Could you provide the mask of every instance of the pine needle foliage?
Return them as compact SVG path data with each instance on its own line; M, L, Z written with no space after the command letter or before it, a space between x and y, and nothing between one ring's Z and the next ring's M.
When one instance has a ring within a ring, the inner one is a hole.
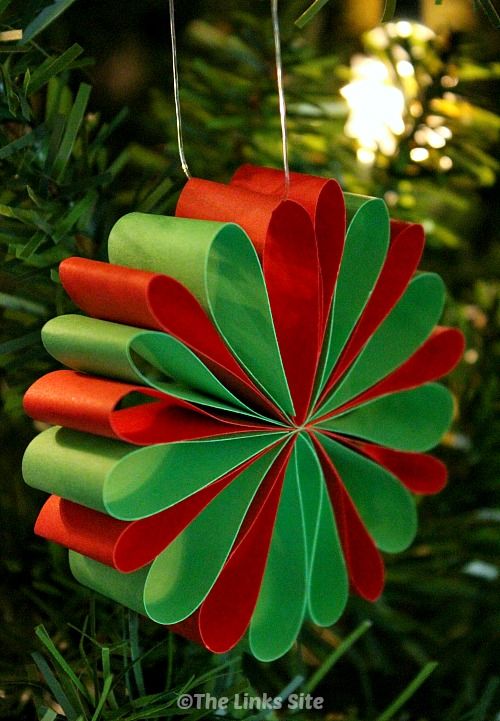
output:
M421 118L439 114L453 131L446 149L454 167L443 173L437 153L426 166L410 161L420 123L409 120L393 157L378 154L371 168L359 168L355 145L344 133L347 111L338 91L350 79L349 60L353 50L374 53L368 39L356 45L340 36L331 41L327 7L304 32L294 23L310 3L291 0L280 8L292 168L339 178L346 190L384 196L396 218L424 222L429 237L425 265L444 274L450 292L444 320L462 328L468 341L465 360L448 381L457 401L455 424L439 450L450 469L450 485L440 496L420 502L421 528L416 542L405 554L387 558L388 582L383 598L373 606L353 597L342 620L329 630L305 625L298 646L275 664L257 663L240 647L227 656L214 656L78 586L71 578L63 549L35 540L31 526L42 499L20 481L20 458L35 429L22 413L21 396L31 381L53 366L40 345L40 329L46 320L71 308L57 278L58 262L72 254L104 259L106 234L117 216L131 210L170 214L183 181L177 158L174 111L167 68L166 6L164 2L92 3L0 0L0 31L24 28L23 41L0 41L0 368L1 378L0 471L3 482L0 512L1 713L3 718L82 721L215 717L214 709L179 710L176 700L184 693L205 693L233 698L226 719L283 719L278 712L251 712L235 707L234 696L309 692L325 698L324 711L288 714L299 721L321 717L329 721L484 721L496 720L500 701L497 660L500 654L498 478L500 474L498 403L498 205L493 202L497 188L499 120L494 89L499 73L494 51L498 38L485 26L476 40L450 37L429 44L419 62ZM179 9L181 94L187 157L194 175L225 181L242 161L281 166L273 45L268 3L227 0L222 11L218 3L185 3ZM88 27L87 11L96 13L96 34L111 58L126 35L128 47L148 47L138 55L145 81L129 103L107 102L102 53L96 65L86 54L81 29ZM130 38L130 25L141 25L141 12L150 12L147 41ZM389 45L379 57L396 71L397 59ZM154 27L159 17L165 30L155 42ZM453 78L453 98L441 82Z

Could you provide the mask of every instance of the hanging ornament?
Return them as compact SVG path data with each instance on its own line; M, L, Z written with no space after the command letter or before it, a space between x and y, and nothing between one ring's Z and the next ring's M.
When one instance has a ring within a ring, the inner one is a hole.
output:
M344 611L350 589L371 602L380 597L384 582L382 551L393 553L406 549L415 537L417 522L413 494L437 493L446 483L445 465L425 452L437 444L451 422L453 403L449 390L434 382L453 368L463 353L463 338L458 330L438 326L446 289L434 273L415 273L425 243L420 225L391 222L383 200L342 193L336 181L291 172L287 200L282 200L283 172L244 165L227 185L191 178L180 195L175 218L137 213L122 216L109 234L109 264L75 257L62 262L59 275L69 296L86 313L55 317L42 329L46 351L68 368L44 375L26 392L25 409L32 417L54 425L33 439L22 464L27 484L52 494L38 516L36 533L69 548L72 573L83 584L217 652L229 651L247 633L249 648L258 659L271 661L291 649L305 617L322 626L332 625Z

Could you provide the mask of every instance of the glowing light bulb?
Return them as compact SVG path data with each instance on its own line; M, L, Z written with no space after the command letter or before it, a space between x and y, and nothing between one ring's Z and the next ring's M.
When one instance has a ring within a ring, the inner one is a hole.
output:
M348 136L357 140L360 150L370 151L371 155L363 152L358 157L359 161L365 164L371 164L374 160L374 153L379 150L386 155L393 155L397 147L396 137L405 131L404 117L405 107L405 99L401 90L392 84L387 66L376 58L356 56L352 62L353 81L341 89L341 95L346 99L349 109L349 116L345 126L345 131Z
M452 166L453 168L453 163L452 159L448 156L442 156L439 161L439 166L442 170L446 171L451 170Z
M420 147L415 147L410 152L410 158L415 162L423 162L429 158L429 152L426 148Z
M371 150L364 148L359 148L357 151L357 158L360 163L364 165L372 165L375 160L375 153Z
M414 68L411 62L407 60L401 60L397 62L396 68L398 73L401 77L410 77L414 75Z

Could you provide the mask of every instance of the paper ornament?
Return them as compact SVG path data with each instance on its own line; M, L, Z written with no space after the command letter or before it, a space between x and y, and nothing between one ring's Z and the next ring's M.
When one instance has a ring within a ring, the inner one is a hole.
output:
M365 599L376 600L383 590L384 566L380 551L394 553L407 548L415 536L417 522L413 495L439 492L447 480L444 464L424 453L438 443L451 422L453 401L448 390L434 381L454 368L464 349L460 331L437 326L446 294L441 279L433 273L415 273L425 243L420 225L391 222L383 200L342 193L336 181L293 173L287 199L283 200L283 173L247 165L239 169L229 185L191 178L180 195L176 218L136 213L121 217L109 234L109 263L70 257L59 266L64 289L86 315L70 314L49 320L42 333L46 350L67 369L46 374L27 391L24 407L30 416L54 425L31 441L22 463L27 484L51 493L37 520L36 533L69 548L71 571L81 583L219 653L231 649L247 632L250 651L264 662L281 656L294 644L304 618L328 627L342 615L350 587Z

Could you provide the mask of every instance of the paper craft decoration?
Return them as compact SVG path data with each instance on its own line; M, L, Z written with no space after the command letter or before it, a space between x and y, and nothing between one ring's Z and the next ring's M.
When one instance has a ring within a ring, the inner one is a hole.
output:
M413 495L439 492L446 482L445 465L425 452L437 444L451 422L453 402L448 390L433 381L450 371L463 354L463 338L457 330L437 326L446 294L441 279L433 273L415 273L425 243L420 225L391 222L383 200L342 193L336 181L293 173L288 198L282 200L283 176L280 171L244 165L227 185L191 178L180 195L176 218L134 213L122 217L110 232L108 263L70 257L60 265L60 277L67 292L84 313L53 318L42 330L46 350L67 369L46 374L27 391L24 407L30 416L54 425L33 439L22 464L27 484L51 493L37 520L36 533L69 548L72 573L81 583L218 652L230 650L247 632L250 651L260 660L274 660L291 648L305 617L324 627L337 621L345 606L349 588L372 602L381 594L385 577L381 551L395 553L410 546L417 524Z

